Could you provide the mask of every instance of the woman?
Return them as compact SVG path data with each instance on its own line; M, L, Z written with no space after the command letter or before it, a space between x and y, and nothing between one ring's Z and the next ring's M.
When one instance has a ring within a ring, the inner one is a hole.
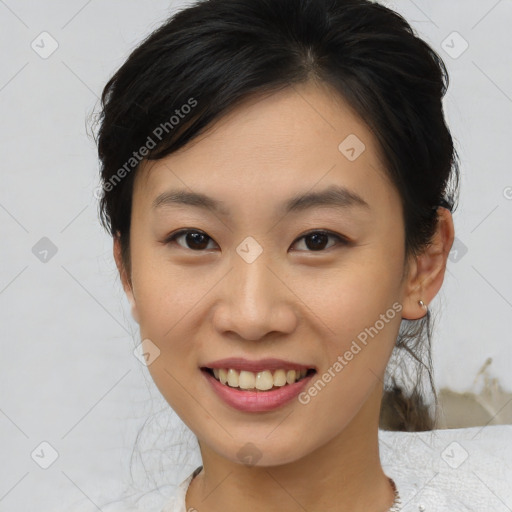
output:
M452 217L458 180L457 161L452 139L443 117L442 100L449 80L442 60L397 13L366 0L212 0L199 2L179 12L149 36L129 57L104 88L98 145L103 185L100 217L114 239L114 257L140 333L148 370L168 403L197 437L203 464L181 484L176 498L165 511L306 510L379 512L401 510L400 487L383 469L379 455L378 426L389 425L402 430L423 431L435 428L435 419L421 391L421 364L430 372L429 305L440 290L454 234ZM415 386L407 391L398 384L399 371L384 385L388 363L395 347L405 356L420 363ZM427 510L445 510L439 504L425 503Z

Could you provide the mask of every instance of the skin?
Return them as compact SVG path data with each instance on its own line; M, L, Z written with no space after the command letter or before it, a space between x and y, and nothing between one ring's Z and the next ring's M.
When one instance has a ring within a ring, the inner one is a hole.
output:
M160 160L143 164L135 178L131 225L131 272L123 265L118 238L114 239L114 254L124 288L143 339L149 338L161 351L148 370L165 399L198 438L204 467L188 488L186 506L202 511L346 511L385 512L393 503L393 493L379 460L378 432L383 376L403 318L416 319L426 315L418 300L430 303L441 287L454 233L450 211L438 208L438 227L430 245L420 255L405 259L404 224L399 194L387 177L375 138L346 102L325 86L311 82L245 101L184 148ZM276 357L318 367L320 376L347 350L358 334L373 324L397 302L403 307L306 406L295 400L272 412L246 413L231 408L218 398L198 368L221 357L240 356L252 359ZM322 190L330 185L341 185L360 195L370 207L318 207L282 216L277 208L293 195ZM200 192L222 201L232 214L225 217L210 210L188 205L172 205L155 211L150 206L158 194L175 187ZM185 227L207 233L201 253L183 237L167 245L163 242L171 233ZM362 155L350 162L337 147L351 133L366 144ZM250 265L236 253L237 246L250 235L264 250ZM305 234L313 230L327 230L352 240L347 246L331 236L318 251ZM261 456L253 465L244 465L237 453L250 441Z

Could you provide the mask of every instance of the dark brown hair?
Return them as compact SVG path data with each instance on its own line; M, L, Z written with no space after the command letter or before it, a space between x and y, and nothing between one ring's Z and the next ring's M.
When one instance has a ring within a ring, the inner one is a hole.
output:
M172 16L138 46L108 82L102 92L97 140L103 187L99 210L102 223L112 236L119 236L126 268L130 276L130 224L134 176L141 159L157 160L179 149L252 94L269 93L310 80L320 81L332 87L352 106L376 137L384 156L387 171L401 197L404 215L406 255L418 254L429 244L437 225L437 206L453 210L458 184L458 165L452 138L445 122L442 101L448 85L448 76L443 61L433 49L418 37L403 17L389 9L367 0L201 0ZM381 410L381 428L400 430L425 430L434 428L435 422L422 389L424 372L436 404L430 348L431 338L431 314L428 310L426 317L415 321L403 320L394 353L399 352L395 372L388 374ZM408 374L411 367L416 367L414 385L399 384L400 374Z

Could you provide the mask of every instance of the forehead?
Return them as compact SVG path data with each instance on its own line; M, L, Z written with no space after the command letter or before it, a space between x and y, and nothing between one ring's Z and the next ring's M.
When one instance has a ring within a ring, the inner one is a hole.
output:
M158 161L143 162L137 172L135 188L140 200L152 200L170 186L179 185L181 189L208 190L217 196L235 192L238 199L247 200L258 195L258 191L264 192L266 201L281 198L285 189L291 192L334 183L353 188L364 188L366 194L393 193L393 187L385 170L379 146L373 134L350 106L329 87L309 83L290 87L274 93L250 97L239 104L184 147Z

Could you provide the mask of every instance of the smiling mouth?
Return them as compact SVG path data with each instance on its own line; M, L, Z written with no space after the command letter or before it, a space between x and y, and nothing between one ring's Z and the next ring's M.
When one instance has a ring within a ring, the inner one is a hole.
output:
M281 369L275 370L264 370L259 372L241 371L229 368L213 368L204 367L200 369L209 374L223 385L243 391L270 391L294 384L316 373L316 369L288 370Z

